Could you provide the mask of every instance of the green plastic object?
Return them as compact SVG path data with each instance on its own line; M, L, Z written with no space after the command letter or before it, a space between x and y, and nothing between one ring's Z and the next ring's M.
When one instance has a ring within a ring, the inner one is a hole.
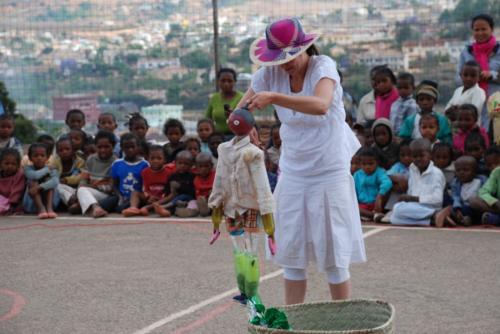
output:
M257 296L252 298L248 301L248 305L250 309L251 318L249 322L253 325L258 326L275 329L283 329L287 330L291 328L290 327L286 314L282 311L276 308L270 308L266 310L259 297Z
M258 294L260 275L259 260L257 256L250 253L246 252L244 257L245 269L244 268L245 274L245 295L249 298L259 295Z
M233 256L234 254L234 262L236 277L238 288L241 294L245 294L245 275L246 259L246 255L244 252L235 250Z

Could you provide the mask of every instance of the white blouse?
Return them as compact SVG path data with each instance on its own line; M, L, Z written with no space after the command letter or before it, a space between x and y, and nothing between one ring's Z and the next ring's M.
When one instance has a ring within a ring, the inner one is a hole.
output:
M316 85L323 78L332 79L335 83L333 100L326 115L310 115L295 111L278 105L274 105L281 123L280 134L282 141L280 163L280 169L282 173L287 173L299 176L314 176L349 170L350 162L352 156L360 146L359 142L350 129L345 121L345 113L342 98L343 92L335 62L327 56L311 56L305 77L302 91L298 93L291 93L289 74L278 66L262 67L253 75L251 86L254 92L269 91L277 92L289 95L313 96Z

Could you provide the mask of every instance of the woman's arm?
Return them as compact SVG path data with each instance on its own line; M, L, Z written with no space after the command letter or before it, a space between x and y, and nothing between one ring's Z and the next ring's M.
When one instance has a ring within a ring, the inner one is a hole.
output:
M335 82L331 79L327 78L322 78L316 85L313 96L291 96L284 94L273 92L269 92L265 91L257 93L250 89L247 92L240 102L240 104L249 103L249 109L262 109L271 104L277 105L303 113L313 115L326 115L333 100L333 94L335 86Z

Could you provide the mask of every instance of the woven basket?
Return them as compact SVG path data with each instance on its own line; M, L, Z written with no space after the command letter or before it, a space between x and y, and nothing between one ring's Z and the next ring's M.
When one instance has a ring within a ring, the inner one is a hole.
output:
M254 334L369 334L394 334L394 320L395 312L394 307L390 304L385 302L374 300L346 300L342 301L334 301L291 305L278 308L286 313L292 329L288 330L267 328L250 324L248 326L248 332Z

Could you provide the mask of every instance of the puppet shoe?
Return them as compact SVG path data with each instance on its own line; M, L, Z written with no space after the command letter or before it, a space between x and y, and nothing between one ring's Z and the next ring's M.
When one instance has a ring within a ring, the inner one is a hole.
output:
M126 209L125 208L122 212L122 214L124 217L128 217L137 216L141 214L141 213L140 209L134 207L130 207Z
M247 296L244 294L240 294L232 297L234 301L238 302L244 305L248 304L247 303Z

